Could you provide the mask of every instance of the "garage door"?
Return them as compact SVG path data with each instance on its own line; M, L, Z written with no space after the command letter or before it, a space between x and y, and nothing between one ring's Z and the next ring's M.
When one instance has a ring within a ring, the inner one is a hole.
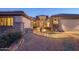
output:
M64 31L79 31L79 19L62 19L64 20L60 20L62 28Z

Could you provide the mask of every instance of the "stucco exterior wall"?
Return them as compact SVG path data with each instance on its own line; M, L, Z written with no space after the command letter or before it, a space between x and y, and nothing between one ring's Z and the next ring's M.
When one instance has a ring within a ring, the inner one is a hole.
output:
M79 32L79 19L60 19L62 29L65 31L77 31L78 30Z
M31 20L22 16L21 15L22 21L24 24L24 28L32 28L31 21Z

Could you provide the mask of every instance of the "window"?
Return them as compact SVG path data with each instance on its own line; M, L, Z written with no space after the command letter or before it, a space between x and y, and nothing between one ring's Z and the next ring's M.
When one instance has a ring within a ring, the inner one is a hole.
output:
M2 17L1 19L0 17L0 26L3 26L3 22L4 22Z
M56 21L56 19L53 20Z
M0 26L13 26L13 17L0 17Z
M10 21L10 25L13 26L13 16Z
M6 18L4 18L4 26L6 26Z
M54 19L53 22L53 24L58 24L58 20L56 19Z

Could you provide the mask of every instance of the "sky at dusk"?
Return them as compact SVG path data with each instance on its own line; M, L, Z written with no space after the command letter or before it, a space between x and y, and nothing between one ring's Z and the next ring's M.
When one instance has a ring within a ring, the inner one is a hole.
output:
M23 11L28 15L34 17L38 15L46 15L51 16L52 15L65 13L68 14L79 14L79 8L0 8L0 11Z

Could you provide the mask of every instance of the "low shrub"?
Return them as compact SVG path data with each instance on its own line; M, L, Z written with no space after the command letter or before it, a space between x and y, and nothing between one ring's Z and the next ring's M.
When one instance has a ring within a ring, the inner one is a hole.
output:
M9 32L8 32L0 36L0 48L3 48L8 47L14 42L17 40L20 40L18 39L22 38L22 34L21 31L14 30Z

